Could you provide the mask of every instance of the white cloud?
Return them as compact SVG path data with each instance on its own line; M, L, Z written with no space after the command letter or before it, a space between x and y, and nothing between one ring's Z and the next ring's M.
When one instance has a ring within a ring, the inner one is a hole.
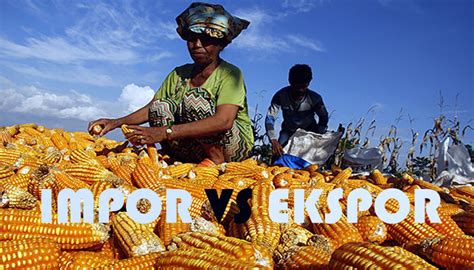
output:
M276 18L271 16L261 9L256 8L251 10L241 9L236 11L236 15L242 18L248 19L251 23L248 29L244 30L242 33L235 41L236 46L242 48L247 49L270 50L275 51L288 50L289 46L287 42L283 40L279 39L265 31L265 27L272 22Z
M129 84L122 89L122 92L119 98L119 102L124 104L127 108L124 113L130 113L142 107L148 103L154 97L155 91L148 86L142 87L136 85L132 83L133 84Z
M104 74L103 71L99 70L96 68L88 68L81 65L69 65L65 66L61 65L52 65L43 63L40 68L35 67L32 65L23 65L7 62L2 62L3 65L19 73L23 74L57 81L79 83L88 84L98 86L119 86L120 82L108 74Z
M170 58L174 55L173 54L167 51L163 51L165 52L156 53L158 54L150 55L147 59L147 61L152 62L156 62L166 58Z
M320 42L311 40L311 39L301 35L287 35L288 39L293 43L302 47L303 47L319 52L324 52L325 50L322 46Z
M35 59L44 60L56 63L75 63L85 61L102 61L114 63L138 63L143 57L143 50L149 49L150 45L158 38L171 38L169 28L156 27L155 16L152 21L148 16L135 9L130 3L117 1L117 5L101 3L89 6L84 4L74 6L81 14L72 26L64 29L64 34L57 34L53 36L31 36L23 42L14 42L4 38L0 38L0 56L27 59ZM36 11L40 10L38 6L33 5Z
M320 6L326 2L328 2L331 0L283 0L282 3L282 7L287 9L289 13L295 13L308 12L312 10L318 6Z
M0 111L4 112L19 113L24 113L39 116L46 116L56 118L69 118L78 119L86 121L99 117L107 115L105 111L101 108L100 103L92 102L91 98L83 94L73 91L60 95L44 89L40 89L34 86L28 86L26 87L20 87L0 89L0 95L2 98L0 101Z
M282 4L282 6L286 8L290 8L294 9L299 12L307 12L313 9L317 2L321 2L321 0L284 0Z
M253 50L257 50L260 52L271 53L284 51L285 52L290 52L297 51L299 46L308 49L320 52L324 51L321 42L313 40L300 34L280 35L275 35L271 33L272 24L276 23L284 17L288 15L284 13L277 13L270 15L266 12L257 8L249 10L243 9L237 10L236 15L243 18L248 19L251 23L248 29L243 31L241 35L235 41L236 46L243 49Z
M121 94L116 100L109 102L94 99L90 96L82 93L76 90L63 91L60 93L38 87L33 85L25 86L18 86L13 84L8 78L0 77L0 82L10 82L10 85L4 84L0 84L0 113L21 113L35 117L41 116L51 119L62 119L66 118L87 121L93 120L102 117L116 117L125 115L137 110L147 104L153 98L155 91L148 86L139 86L132 83L123 87Z
M7 88L9 89L0 89L0 96L3 96L0 100L0 110L8 111L13 109L16 105L20 103L24 97L24 96L18 93L13 89L11 88Z
M82 43L82 44L72 41L68 41L64 38L60 37L44 37L42 38L29 38L24 45L18 44L2 38L0 38L0 48L2 48L2 55L18 58L31 58L45 60L53 62L65 63L69 63L77 61L87 61L92 60L99 61L122 62L134 61L138 57L135 52L127 48L120 48L116 46L111 46L109 50L102 48L95 48L89 44Z
M163 34L166 38L171 40L180 39L179 35L178 35L176 30L177 26L175 22L161 22L157 25L162 29L163 33Z

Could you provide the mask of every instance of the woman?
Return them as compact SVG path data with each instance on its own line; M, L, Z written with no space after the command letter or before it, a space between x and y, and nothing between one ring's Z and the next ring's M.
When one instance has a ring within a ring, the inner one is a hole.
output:
M124 117L116 119L99 119L89 124L89 131L96 124L104 126L100 136L126 123L134 131L124 135L128 140L137 145L161 143L163 150L178 160L185 162L199 162L207 158L218 164L223 162L238 161L247 158L253 144L253 134L246 99L246 91L242 75L239 69L220 58L221 51L249 25L248 21L232 16L220 5L214 5L202 3L193 3L182 13L176 19L178 25L177 32L187 43L188 50L194 63L181 66L174 69L167 77L151 101L147 105L133 113ZM150 127L142 127L138 125L149 122Z

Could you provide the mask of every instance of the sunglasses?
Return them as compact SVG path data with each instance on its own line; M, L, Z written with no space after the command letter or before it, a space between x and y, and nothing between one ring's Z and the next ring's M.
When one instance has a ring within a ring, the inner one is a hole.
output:
M191 32L187 32L189 33L186 33L185 38L186 41L194 43L195 42L199 39L202 45L206 46L207 45L217 45L222 44L222 40L217 38L211 37L209 35Z

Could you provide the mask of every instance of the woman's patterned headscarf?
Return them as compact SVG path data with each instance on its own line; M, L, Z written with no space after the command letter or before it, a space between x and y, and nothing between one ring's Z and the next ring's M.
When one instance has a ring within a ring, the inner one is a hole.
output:
M250 23L249 21L233 16L225 10L223 6L197 2L191 4L188 8L179 15L176 19L178 26L177 31L181 38L186 39L186 34L190 31L197 33L203 33L215 38L222 39L229 43L236 37L239 35L242 30L247 28Z

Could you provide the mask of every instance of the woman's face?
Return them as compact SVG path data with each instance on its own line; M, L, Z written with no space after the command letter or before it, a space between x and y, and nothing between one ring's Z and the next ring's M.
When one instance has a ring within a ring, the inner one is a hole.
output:
M187 44L188 50L192 59L193 59L195 63L201 65L205 65L209 64L218 59L219 55L223 48L221 41L219 39L213 38L205 34L189 33L187 39Z

